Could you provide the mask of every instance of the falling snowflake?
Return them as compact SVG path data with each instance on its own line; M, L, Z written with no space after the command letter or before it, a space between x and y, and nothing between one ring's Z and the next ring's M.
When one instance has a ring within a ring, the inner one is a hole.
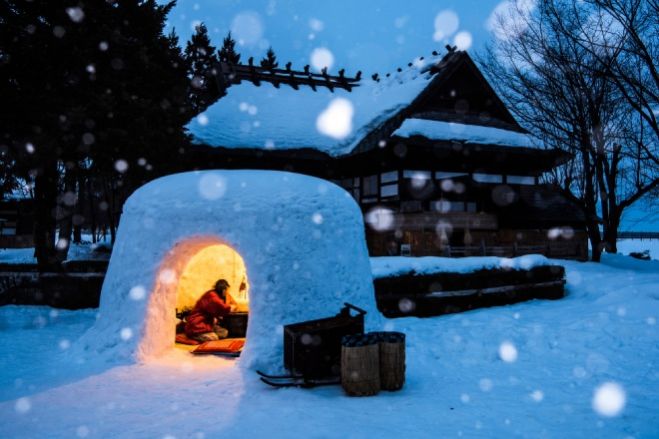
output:
M442 10L435 18L434 26L435 28L435 32L432 38L436 41L439 41L448 37L457 31L459 24L459 17L454 11L450 10Z
M493 387L493 381L487 378L484 378L479 381L479 387L483 392L487 392L491 391Z
M115 161L115 168L118 172L123 173L127 171L129 166L127 161L122 159Z
M471 33L466 31L462 31L455 35L454 40L454 44L458 50L467 50L471 47L473 39Z
M160 272L158 277L159 281L165 284L170 284L176 281L176 274L174 270L169 269L165 269Z
M322 31L324 28L324 23L320 20L316 18L311 18L309 21L309 26L313 31L318 32Z
M235 38L239 45L245 45L249 46L257 44L262 38L264 31L262 21L258 13L251 11L245 11L235 16L231 24L231 32L233 37Z
M311 65L315 70L320 71L324 68L330 69L334 62L334 56L330 50L324 47L319 47L312 51L310 59Z
M398 306L401 312L406 313L406 314L412 312L416 307L416 305L414 301L407 298L404 298L399 300Z
M393 211L389 209L385 208L378 207L371 210L366 214L365 219L366 223L373 229L377 231L385 231L393 229L395 225L395 219Z
M79 7L68 7L70 8L66 8L66 12L69 17L73 22L79 23L84 20L85 15L83 10Z
M205 174L200 178L198 188L200 194L204 199L211 200L216 200L220 198L225 195L226 189L226 183L224 178L217 174L210 173L212 174Z
M197 121L201 126L205 126L208 125L209 121L209 120L208 116L204 113L202 113L197 116Z
M15 411L20 414L24 414L30 411L32 407L32 405L30 399L26 397L22 397L17 400L15 404Z
M137 301L143 300L146 296L146 290L143 286L139 285L138 286L134 286L129 292L129 296L132 300Z
M610 417L617 416L624 409L626 402L626 395L624 389L618 384L614 382L605 382L596 389L592 401L592 407L597 413L603 416Z
M518 352L515 346L512 342L508 341L504 341L499 347L499 356L502 360L506 362L511 363L516 361L518 356Z
M133 332L131 328L126 327L121 329L120 334L121 338L125 341L129 340L133 336Z
M90 431L90 430L87 426L83 425L81 425L76 429L76 433L78 437L83 438L87 437L89 435Z
M340 140L345 138L352 132L352 121L354 110L352 103L348 99L342 98L335 98L330 103L326 109L319 115L316 121L316 126L319 132L327 136Z
M544 394L543 392L539 390L534 390L530 395L531 399L532 399L536 402L541 402L544 398Z

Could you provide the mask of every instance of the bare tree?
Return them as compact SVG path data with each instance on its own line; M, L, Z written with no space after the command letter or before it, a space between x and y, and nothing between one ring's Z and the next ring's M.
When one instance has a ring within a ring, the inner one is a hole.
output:
M626 102L626 120L616 135L620 152L616 158L619 162L618 166L602 169L602 180L598 182L601 194L601 209L603 220L604 240L611 251L616 251L617 233L623 210L641 198L652 193L659 187L658 169L659 165L659 74L659 0L587 0L581 3L573 0L547 2L550 13L560 29L595 60L594 68L616 87L620 99ZM581 13L584 9L588 14Z
M622 90L611 78L611 72L621 63L620 50L611 52L610 47L619 47L605 40L614 35L615 25L602 16L593 15L594 8L580 7L576 0L540 1L534 9L525 9L518 2L508 15L499 16L499 37L486 51L480 62L519 120L548 147L566 150L574 159L547 178L579 205L585 215L587 230L593 252L593 260L598 261L603 248L614 251L620 220L623 210L659 184L657 167L647 163L657 158L647 141L646 124L639 113L634 113ZM592 27L599 29L601 38L582 38L583 31L592 31Z

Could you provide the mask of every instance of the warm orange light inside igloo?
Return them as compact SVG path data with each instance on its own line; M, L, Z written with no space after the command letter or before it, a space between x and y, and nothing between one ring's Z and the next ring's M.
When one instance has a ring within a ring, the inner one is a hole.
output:
M196 249L181 268L176 285L176 342L178 347L198 353L218 353L239 355L245 341L249 303L248 295L249 285L244 261L236 251L225 244L214 243ZM213 290L218 280L225 280L229 285L224 304L231 306L231 312L227 314L219 311L216 295L204 295ZM198 342L203 344L197 348Z
M245 265L241 256L229 246L221 244L216 244L205 247L192 256L184 268L178 280L176 309L180 311L193 308L198 299L206 292L213 288L217 280L224 279L228 281L229 287L227 298L228 304L234 305L237 312L247 312L249 308L248 292L249 287Z

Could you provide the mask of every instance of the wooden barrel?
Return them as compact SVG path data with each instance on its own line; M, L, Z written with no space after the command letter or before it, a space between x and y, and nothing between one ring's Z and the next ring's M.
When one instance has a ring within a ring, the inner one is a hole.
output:
M377 332L379 343L379 361L381 389L391 391L399 390L404 386L406 365L405 352L405 334L398 332Z
M369 396L377 394L380 389L380 378L379 353L378 336L370 334L357 334L353 335L344 336L342 340L341 357L341 381L344 391L351 396Z

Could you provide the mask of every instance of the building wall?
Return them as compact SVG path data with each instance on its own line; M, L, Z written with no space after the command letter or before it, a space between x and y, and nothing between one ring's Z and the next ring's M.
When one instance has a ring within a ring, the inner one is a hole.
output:
M410 230L400 229L396 231L380 232L367 227L366 239L371 256L391 256L395 255L460 257L465 256L494 256L513 257L528 254L542 254L549 257L571 259L586 260L588 255L587 234L583 231L575 231L569 236L555 236L554 229L543 230L539 229L529 230L482 230L468 231L461 229L454 230L446 240L434 230Z

